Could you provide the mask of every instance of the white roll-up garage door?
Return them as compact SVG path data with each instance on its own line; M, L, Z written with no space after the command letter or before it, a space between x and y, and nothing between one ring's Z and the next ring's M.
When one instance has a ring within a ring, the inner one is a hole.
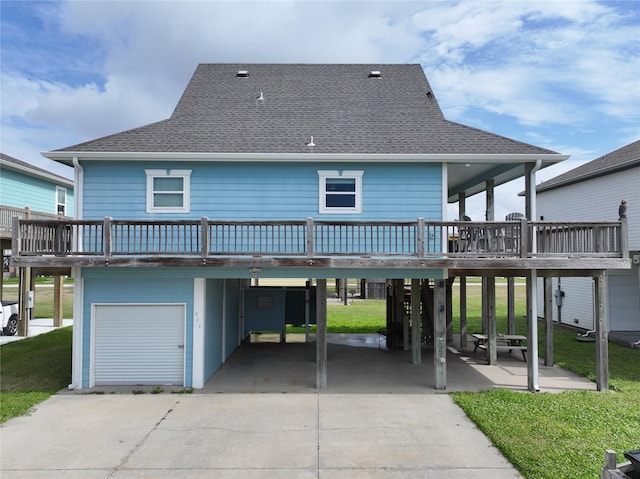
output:
M184 384L184 346L185 304L101 304L93 306L93 376L95 385L159 384Z

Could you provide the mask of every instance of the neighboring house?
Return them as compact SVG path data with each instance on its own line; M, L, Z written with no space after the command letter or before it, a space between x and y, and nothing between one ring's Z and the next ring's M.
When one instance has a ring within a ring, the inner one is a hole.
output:
M74 217L74 194L73 181L0 152L0 238L2 251L11 250L12 220L14 216L36 219L55 218L59 215Z
M34 213L39 213L54 216L61 215L69 217L74 217L74 192L73 181L59 175L17 159L0 152L0 205L7 208L23 209L28 208Z
M15 238L14 263L19 266L73 267L75 279L73 389L113 384L178 384L199 389L254 329L281 330L290 315L305 323L317 321L317 386L326 386L326 278L401 279L398 307L403 308L402 279L411 279L414 293L429 280L432 287L436 388L446 388L445 280L457 276L543 275L547 269L572 271L630 267L618 241L604 245L607 256L588 250L579 255L548 258L530 252L526 222L460 223L445 218L447 202L460 201L462 218L465 198L524 175L529 185L535 185L535 170L565 159L564 155L446 120L420 65L199 64L170 119L43 154L47 157L75 168L77 196L76 220L52 224L24 220ZM317 287L292 294L288 288L250 289L250 279L255 278L311 278ZM529 389L536 389L537 361L529 361ZM415 363L420 353L420 328L412 329ZM621 225L612 217L604 230L619 234ZM312 295L317 293L317 314L311 309ZM537 355L537 341L531 336L531 354ZM530 186L527 205L531 208L535 191ZM495 341L495 320L488 335ZM412 300L412 312L421 310Z
M608 277L609 331L640 331L640 141L636 141L547 181L537 186L537 213L546 221L603 221L611 218L611 213L617 211L622 200L626 200L627 212L629 251L633 260L631 269L610 271ZM562 278L553 280L554 302L553 312L555 321L590 330L594 330L593 281L589 278ZM538 304L542 305L542 297L538 294ZM561 300L558 304L558 291L561 291Z

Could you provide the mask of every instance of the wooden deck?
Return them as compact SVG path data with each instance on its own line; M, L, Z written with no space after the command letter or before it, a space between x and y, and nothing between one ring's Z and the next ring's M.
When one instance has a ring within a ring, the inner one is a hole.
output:
M515 221L505 222L433 222L422 219L404 222L336 222L308 219L297 221L223 221L207 219L163 221L106 219L100 220L37 220L14 217L12 227L13 265L18 266L49 267L98 267L207 266L230 267L250 265L260 267L306 267L407 269L446 268L469 272L489 270L498 275L533 269L586 271L630 267L627 243L626 221L587 223L566 223Z

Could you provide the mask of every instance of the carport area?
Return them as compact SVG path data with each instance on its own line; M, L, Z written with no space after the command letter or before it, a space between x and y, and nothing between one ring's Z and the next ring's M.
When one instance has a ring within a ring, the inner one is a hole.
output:
M439 393L434 388L433 348L423 348L422 364L412 365L412 352L398 349L388 350L376 334L327 334L327 393L406 394L428 394ZM287 343L267 342L256 342L246 343L236 350L205 385L203 393L299 393L314 392L316 387L316 346L311 335L311 342L304 343L304 335L288 335ZM497 365L488 365L482 352L473 352L473 345L462 352L452 345L460 343L456 336L447 350L447 391L475 391L501 388L527 390L527 367L518 350L513 353L500 352ZM545 366L541 360L538 368L541 391L552 392L574 389L596 390L595 383L555 366Z

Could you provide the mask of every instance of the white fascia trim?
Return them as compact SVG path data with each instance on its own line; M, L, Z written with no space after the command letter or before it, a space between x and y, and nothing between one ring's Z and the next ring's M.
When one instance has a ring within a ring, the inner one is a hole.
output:
M70 162L72 157L80 157L84 160L102 160L107 159L115 161L147 160L162 161L187 160L192 161L219 161L250 162L261 161L284 162L298 162L308 160L320 162L387 162L391 161L414 162L436 162L465 163L471 161L497 163L517 163L530 162L538 160L555 163L568 159L570 155L554 154L374 154L308 153L193 153L167 152L88 152L43 152L42 155L54 161Z
M28 166L18 165L14 163L0 159L0 164L3 169L12 170L35 178L42 179L64 186L73 188L73 182L72 180L58 175L54 173L40 171L29 168Z

